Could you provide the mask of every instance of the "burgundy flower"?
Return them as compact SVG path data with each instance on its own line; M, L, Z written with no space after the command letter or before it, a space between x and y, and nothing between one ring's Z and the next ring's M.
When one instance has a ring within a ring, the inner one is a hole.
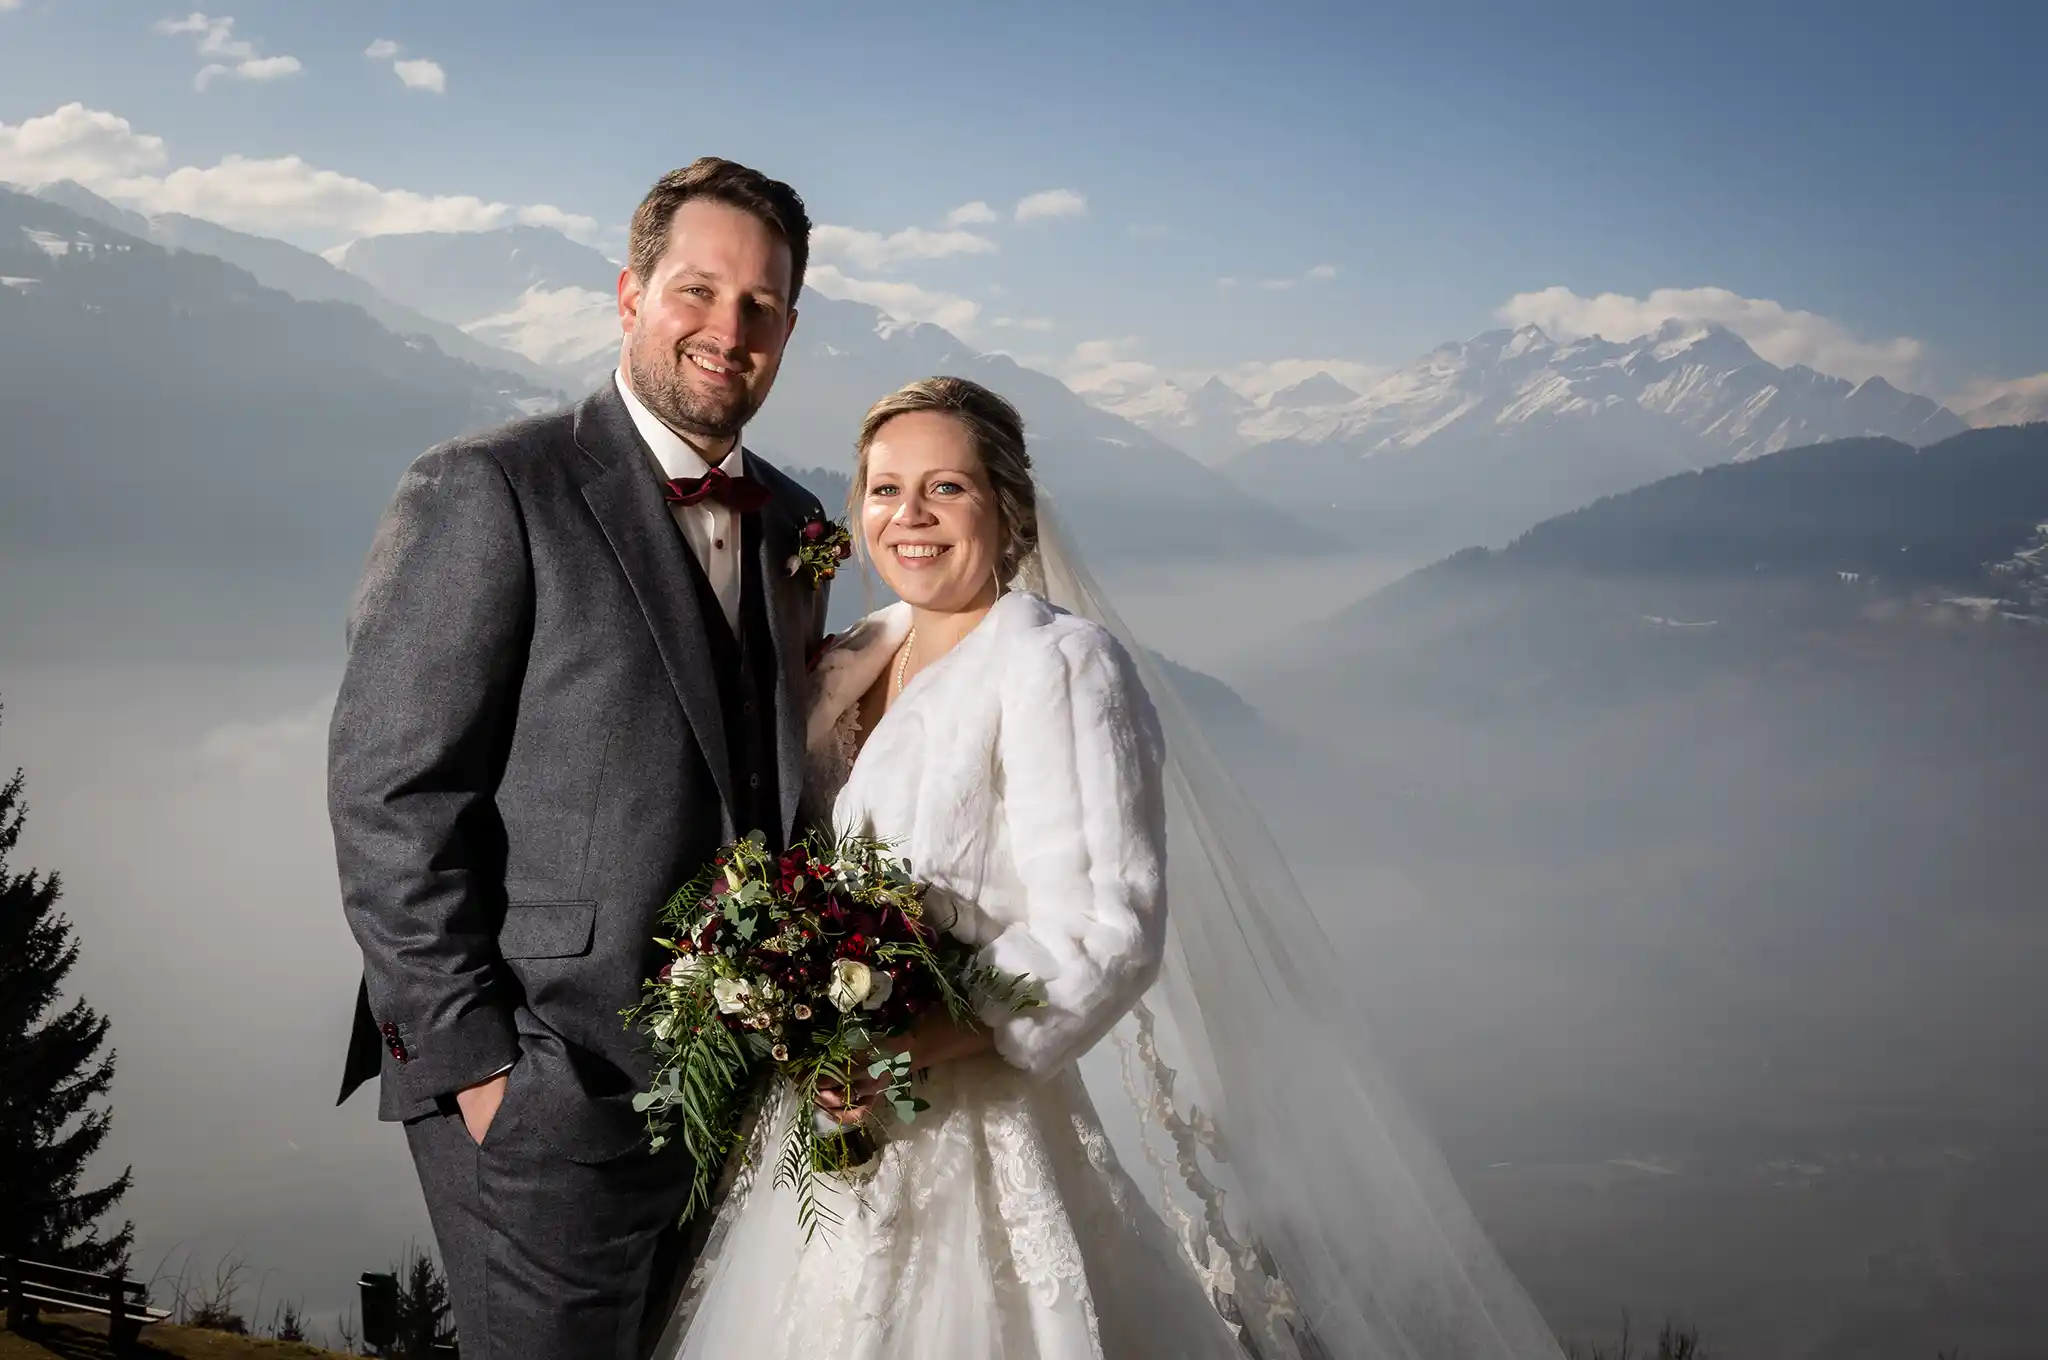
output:
M848 559L852 554L852 547L850 542L842 542L837 545L835 551L837 557L841 560Z
M807 541L815 542L825 534L827 526L822 520L810 520L803 525L801 531L803 538Z

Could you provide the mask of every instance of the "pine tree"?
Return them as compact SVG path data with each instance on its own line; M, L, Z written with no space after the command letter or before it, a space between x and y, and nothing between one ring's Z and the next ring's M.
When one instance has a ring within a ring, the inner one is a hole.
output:
M455 1340L447 1283L427 1251L411 1248L404 1267L393 1271L401 1281L397 1312L397 1339L391 1350L392 1360L431 1360L436 1344Z
M54 1015L63 982L79 956L69 920L52 912L63 891L58 874L11 873L7 861L20 836L27 809L22 800L23 776L19 769L0 790L0 1248L36 1260L99 1272L126 1270L134 1226L127 1222L113 1235L101 1238L97 1224L131 1188L132 1168L101 1189L79 1190L85 1165L106 1139L111 1115L94 1104L108 1093L115 1070L114 1053L98 1056L109 1027L82 999Z

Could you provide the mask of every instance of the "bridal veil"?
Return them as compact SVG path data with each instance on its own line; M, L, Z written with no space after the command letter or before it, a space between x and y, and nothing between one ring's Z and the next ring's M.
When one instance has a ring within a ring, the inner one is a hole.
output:
M1370 1053L1366 1021L1334 947L1261 819L1222 766L1169 680L1111 607L1041 502L1040 545L1021 582L1062 608L1107 627L1131 654L1158 710L1167 742L1168 944L1160 976L1138 1007L1082 1063L1083 1078L1122 1162L1169 1225L1248 1351L1266 1360L1531 1360L1561 1355L1555 1338L1475 1221L1440 1154Z

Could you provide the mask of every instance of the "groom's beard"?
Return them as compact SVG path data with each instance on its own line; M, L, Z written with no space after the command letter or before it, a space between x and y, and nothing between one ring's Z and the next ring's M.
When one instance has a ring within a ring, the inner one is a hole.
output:
M666 350L634 344L628 352L629 377L636 395L664 423L681 434L712 440L735 439L758 408L766 389L759 392L746 380L758 376L750 369L741 375L743 381L727 392L710 392L698 386L688 349ZM728 357L707 349L705 356L730 365Z

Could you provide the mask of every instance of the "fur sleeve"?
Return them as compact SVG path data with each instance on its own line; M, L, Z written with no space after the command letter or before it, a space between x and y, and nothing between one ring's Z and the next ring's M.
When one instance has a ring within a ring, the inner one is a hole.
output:
M1158 970L1165 936L1163 746L1157 716L1128 656L1107 630L1063 615L1016 638L1003 675L1000 743L1004 815L1025 901L1025 918L989 943L983 961L1037 979L1046 1005L1021 1012L992 1006L983 1013L1001 1057L1034 1075L1047 1076L1075 1060L1105 1034L1150 985Z

